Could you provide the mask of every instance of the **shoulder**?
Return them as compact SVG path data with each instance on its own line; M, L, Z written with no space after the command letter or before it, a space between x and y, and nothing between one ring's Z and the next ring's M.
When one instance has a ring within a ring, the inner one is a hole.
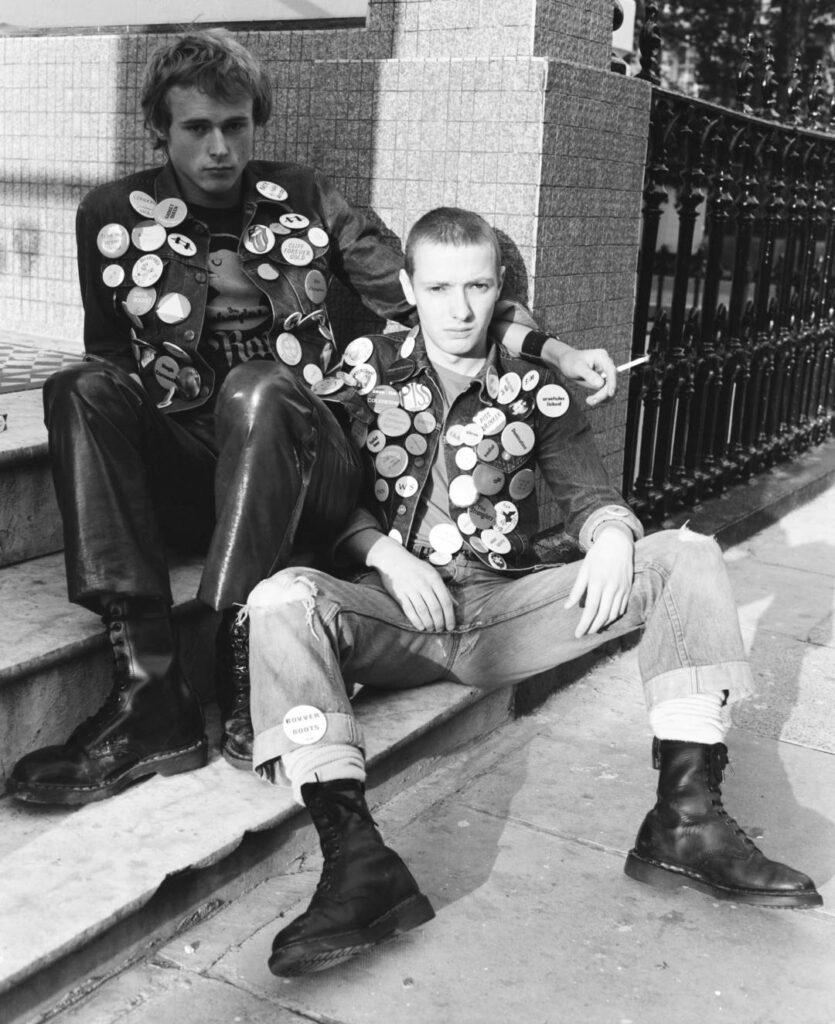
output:
M84 196L79 206L79 211L91 214L117 213L124 210L125 214L130 211L130 193L134 191L143 191L153 194L154 183L162 170L161 166L143 170L122 178L96 186Z

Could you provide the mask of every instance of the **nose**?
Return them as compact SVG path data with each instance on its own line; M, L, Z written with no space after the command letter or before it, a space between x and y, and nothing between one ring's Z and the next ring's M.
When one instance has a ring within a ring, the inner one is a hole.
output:
M209 153L214 157L222 156L228 152L228 146L222 129L218 127L212 130L209 139Z
M472 317L472 309L466 291L462 288L451 290L450 299L450 310L455 319L466 322Z

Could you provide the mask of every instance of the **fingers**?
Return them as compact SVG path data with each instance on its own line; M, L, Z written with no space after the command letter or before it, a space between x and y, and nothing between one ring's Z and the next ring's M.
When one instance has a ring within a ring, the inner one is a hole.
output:
M600 378L601 385L595 393L587 397L586 402L591 408L614 397L617 390L617 372L613 361L606 350L600 349L589 352L589 357Z
M453 600L441 577L432 569L427 573L420 573L394 587L392 593L406 616L414 628L419 630L440 632L454 629L456 624L455 609Z

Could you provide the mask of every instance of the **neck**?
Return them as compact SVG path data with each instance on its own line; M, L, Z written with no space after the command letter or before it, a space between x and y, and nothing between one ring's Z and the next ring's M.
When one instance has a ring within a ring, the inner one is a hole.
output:
M485 365L487 358L486 341L479 345L475 351L472 350L466 354L451 354L443 350L433 342L431 338L424 334L424 341L427 355L433 364L456 372L460 374L475 377Z

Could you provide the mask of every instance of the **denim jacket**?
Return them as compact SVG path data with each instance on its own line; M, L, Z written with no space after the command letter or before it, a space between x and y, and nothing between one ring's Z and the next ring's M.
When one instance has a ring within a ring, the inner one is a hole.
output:
M153 211L135 209L130 194L143 193L156 202L182 199L170 163L93 189L80 204L76 224L80 281L85 314L84 338L87 355L113 361L128 372L139 372L144 385L166 413L196 408L207 401L217 385L200 345L209 288L209 231L205 224L187 212L184 220L166 229L166 240L151 253L162 262L162 275L151 284L157 298L147 311L131 312L124 305L136 283L133 268L147 253L136 246L131 234L139 223L153 218ZM243 224L238 250L244 275L265 295L273 315L269 333L270 349L310 383L321 378L332 355L332 336L324 302L333 275L358 294L371 310L384 319L407 321L412 313L398 279L403 260L319 172L296 164L253 161L245 169L243 181ZM271 248L264 248L265 229L288 213L302 214L301 227L282 228ZM158 316L160 298L173 295L187 315L172 325ZM109 225L111 234L100 246L100 232ZM293 339L277 342L282 333L292 334Z
M415 520L436 457L444 457L449 485L449 517L460 533L460 542L448 528L437 534L447 550L461 546L499 573L521 574L566 558L563 549L548 553L540 538L535 472L538 468L560 507L565 532L582 552L590 547L596 532L605 522L618 521L627 526L637 540L643 533L641 525L609 481L595 445L587 417L558 374L509 356L504 349L492 345L485 366L446 413L442 390L418 329L411 331L396 352L390 336L357 339L346 348L341 369L312 389L327 402L337 402L348 411L353 439L365 451L374 498L355 513L339 542L369 527L379 529L416 551Z

